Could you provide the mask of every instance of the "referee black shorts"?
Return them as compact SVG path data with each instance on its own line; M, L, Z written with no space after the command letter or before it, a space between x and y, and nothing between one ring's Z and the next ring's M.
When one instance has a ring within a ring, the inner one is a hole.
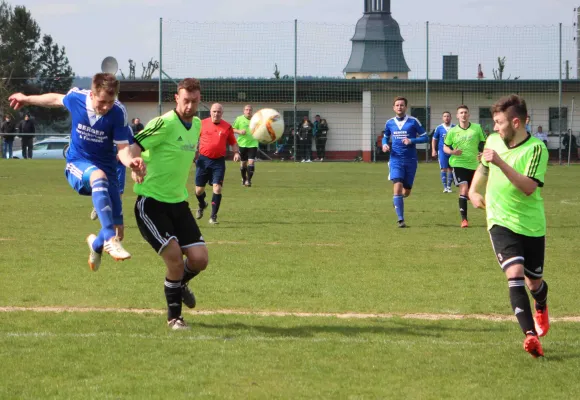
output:
M144 239L145 239L159 255L172 239L176 240L182 249L194 246L205 246L205 242L189 207L189 203L185 201L178 203L167 203L158 201L152 198L142 196L138 196L135 205L134 211L138 227Z
M475 170L459 167L453 167L453 172L454 182L457 187L461 184L466 184L470 186L474 176L475 172Z
M545 252L545 236L537 237L532 237L518 234L507 228L495 224L489 231L490 236L493 248L500 266L504 271L511 266L517 264L522 264L524 267L524 272L525 276L531 279L541 279L543 275Z

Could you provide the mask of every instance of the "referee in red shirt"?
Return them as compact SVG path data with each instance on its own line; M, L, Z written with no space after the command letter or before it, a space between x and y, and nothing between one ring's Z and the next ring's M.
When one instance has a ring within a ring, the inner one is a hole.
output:
M234 151L234 161L238 162L240 158L239 150L232 126L227 122L222 120L223 108L221 104L216 103L211 106L210 113L210 117L202 120L201 132L199 142L199 156L196 162L196 175L195 179L196 189L196 195L198 202L198 209L196 213L196 219L202 219L204 210L209 205L205 200L206 196L205 187L210 181L213 186L212 207L212 212L209 221L210 224L218 224L217 215L220 205L222 197L222 187L225 175L226 165L225 160L227 144L231 145Z

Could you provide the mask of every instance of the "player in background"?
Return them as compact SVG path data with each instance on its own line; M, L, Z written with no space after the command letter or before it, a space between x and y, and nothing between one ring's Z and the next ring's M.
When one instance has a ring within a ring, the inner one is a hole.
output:
M132 173L132 177L136 182L133 190L138 195L134 209L138 227L143 237L160 256L166 265L164 289L168 310L167 324L172 330L189 329L182 317L182 302L192 309L197 304L194 295L188 287L189 281L205 269L208 263L208 251L204 240L189 207L187 185L190 169L195 157L201 129L201 120L195 116L201 97L199 80L188 78L179 82L175 96L176 108L150 121L143 130L135 135L136 154L140 149L149 174L142 179Z
M205 200L206 196L205 187L208 182L213 186L212 205L212 210L209 222L211 224L218 224L217 217L222 198L222 187L225 176L226 166L225 158L228 144L231 145L234 151L234 161L238 162L240 158L238 147L232 126L222 118L223 112L223 105L216 103L211 106L210 113L210 117L201 121L201 130L199 142L199 156L196 162L196 175L195 179L196 191L196 195L198 202L198 209L196 213L196 219L202 219L204 210L209 205Z
M546 221L543 200L541 194L548 162L548 151L544 143L527 132L525 124L527 108L524 98L516 95L502 97L492 108L495 133L490 135L485 145L480 166L475 174L469 193L469 197L474 207L486 209L487 224L494 252L500 265L508 280L509 294L512 309L525 336L524 349L534 357L543 356L543 350L538 336L545 336L550 328L547 305L548 285L543 279L545 252ZM527 286L535 302L535 316L533 316L526 287Z
M417 169L418 163L416 147L416 143L428 143L429 138L421 124L416 118L406 115L408 103L407 99L403 97L395 97L393 107L396 117L390 119L386 122L382 142L382 148L383 152L391 152L389 164L389 178L393 183L393 203L398 219L398 227L402 228L406 227L404 216L404 197L408 197L411 193L412 188Z
M252 117L253 109L251 105L246 105L244 108L243 114L237 117L232 125L234 133L238 134L237 141L239 148L241 161L240 168L242 179L242 186L251 187L252 181L255 171L255 161L258 149L259 143L252 135L250 131L250 122Z
M449 164L449 160L450 156L444 152L444 141L447 134L450 129L456 125L451 124L451 112L445 111L442 116L442 122L444 122L435 128L432 140L432 157L438 157L438 159L441 171L441 181L444 188L443 193L451 193L452 174L452 170Z
M87 239L90 251L88 263L92 271L96 271L100 268L102 252L106 252L116 260L125 260L132 256L120 245L124 234L123 218L118 179L116 173L116 155L125 166L130 168L139 176L145 175L145 166L141 157L134 157L129 146L130 131L124 106L116 99L119 91L119 82L113 74L100 73L93 76L91 90L71 89L66 96L56 93L28 96L21 93L12 94L9 98L11 107L18 109L25 106L56 107L66 107L72 115L72 125L70 146L66 156L66 166L65 175L71 187L81 195L91 196L101 224L101 229L98 235L90 234Z
M460 227L465 228L469 227L467 207L469 187L479 163L479 154L483 149L485 143L486 137L480 125L469 121L470 116L468 107L464 105L460 105L457 109L457 118L460 123L448 131L444 141L444 153L451 155L449 163L453 170L455 185L459 187L459 210L462 221Z

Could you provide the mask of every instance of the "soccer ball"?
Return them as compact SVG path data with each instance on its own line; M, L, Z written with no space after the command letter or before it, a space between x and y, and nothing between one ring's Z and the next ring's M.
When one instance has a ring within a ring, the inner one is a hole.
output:
M254 138L263 144L268 144L277 141L284 134L284 120L278 111L266 108L258 111L252 116L250 123L250 131Z

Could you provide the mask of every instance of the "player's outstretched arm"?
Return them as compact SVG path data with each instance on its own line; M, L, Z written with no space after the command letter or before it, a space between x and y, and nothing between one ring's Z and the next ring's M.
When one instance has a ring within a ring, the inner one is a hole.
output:
M469 191L468 196L470 200L475 208L481 208L485 209L485 200L483 195L487 184L488 176L488 167L483 165L479 165L474 175Z
M63 100L66 95L55 93L48 93L40 95L34 95L28 96L21 93L16 93L9 96L10 107L16 110L26 106L35 106L53 108L60 107L64 107Z
M146 170L145 164L141 157L134 157L132 153L131 148L128 144L117 144L118 152L118 157L122 164L129 168L138 175L145 176Z

